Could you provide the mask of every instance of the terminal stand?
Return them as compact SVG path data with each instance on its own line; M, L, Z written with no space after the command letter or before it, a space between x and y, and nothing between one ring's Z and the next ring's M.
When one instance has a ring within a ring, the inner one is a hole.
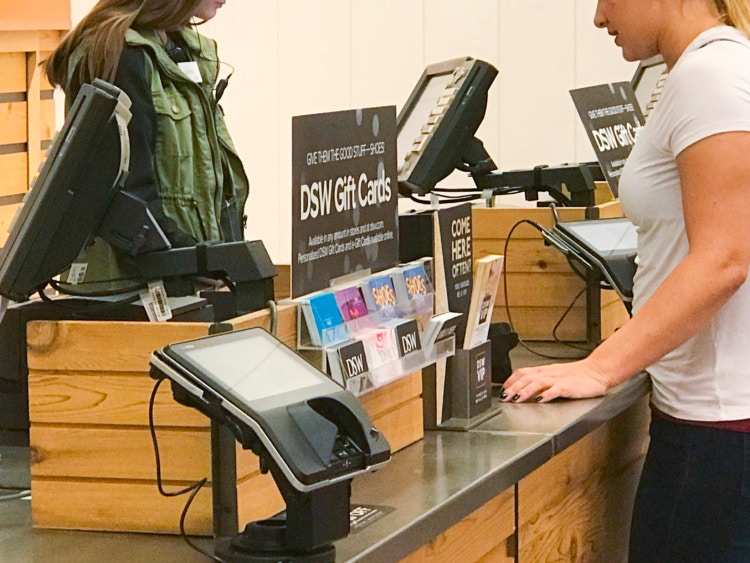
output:
M341 481L307 492L301 492L293 487L261 442L252 431L223 414L220 409L209 408L195 400L177 384L172 383L173 394L176 401L188 407L195 408L211 418L212 484L215 549L215 554L226 563L335 563L335 548L332 541L348 536L351 486L351 479ZM252 450L260 459L261 473L270 472L286 504L286 512L267 519L248 523L242 532L237 533L238 512L237 505L235 438L246 449Z

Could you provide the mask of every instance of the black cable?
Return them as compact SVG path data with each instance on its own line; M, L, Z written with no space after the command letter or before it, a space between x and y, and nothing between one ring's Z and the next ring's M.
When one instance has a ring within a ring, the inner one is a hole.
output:
M29 489L28 487L8 486L0 484L0 490L5 491L28 491Z
M522 219L512 226L505 240L503 254L505 258L503 262L503 275L504 305L506 312L507 319L512 331L518 333L515 329L510 310L508 295L507 273L508 255L508 246L513 234L518 227L524 224L527 224L544 233L544 228L536 222L528 219ZM531 353L543 358L554 360L577 360L582 358L578 356L562 356L546 354L530 347L519 335L517 340L521 346ZM556 329L562 322L574 305L580 294L579 294L568 307L561 318L555 326L553 330L553 337ZM567 343L561 342L567 345Z
M235 71L235 67L229 63L223 61L216 59L218 60L209 59L205 59L211 62L217 63L219 67L222 65L229 67L230 71L228 75L217 82L214 89L214 103L217 107L227 87L229 82ZM195 19L191 19L190 25L193 27L193 31L197 34L199 45L199 55L203 56L202 35L197 30L197 26L205 24L207 21L196 21Z
M182 512L180 518L179 524L180 536L191 549L209 558L218 563L225 563L221 559L210 553L204 550L192 542L188 536L185 529L185 522L188 511L195 497L202 487L208 482L208 478L204 478L182 489L175 491L167 491L163 488L160 456L154 421L154 406L157 392L161 384L167 378L162 378L157 380L152 391L149 402L149 428L154 448L157 483L157 487L161 495L167 497L174 497L190 493Z
M557 336L557 331L572 310L575 304L581 296L585 294L587 288L584 286L574 298L554 327L552 333L553 339L558 343L567 347L582 351L589 353L592 352L592 349L576 345L570 342L564 341ZM579 359L583 359L587 356L585 355L578 358Z
M108 302L99 302L91 304L85 304L80 302L76 303L72 303L61 300L51 299L45 292L43 288L37 292L41 300L48 304L58 308L67 310L76 313L97 313L106 312L135 302L140 299L140 294L136 294L116 301ZM56 283L50 282L51 286L59 291L58 287ZM82 295L73 295L77 297Z
M114 297L136 291L140 291L147 288L147 283L143 282L139 282L128 289L113 289L108 291L86 292L78 292L73 289L74 286L63 287L60 282L53 279L48 281L49 286L51 287L59 293L76 297Z
M439 198L448 199L452 203L460 203L474 201L482 198L481 193L476 193L476 195L469 195L461 197L449 197L441 196L439 192L433 191ZM409 194L408 197L413 201L422 205L431 205L432 202L429 200L420 198L414 194Z

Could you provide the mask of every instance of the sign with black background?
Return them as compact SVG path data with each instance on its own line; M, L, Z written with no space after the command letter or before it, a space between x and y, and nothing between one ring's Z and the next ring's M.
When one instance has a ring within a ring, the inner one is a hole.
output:
M364 269L376 272L396 265L398 261L398 240L396 118L395 106L389 106L294 117L292 123L292 262L291 266L292 298L328 287L332 279Z
M615 197L618 197L619 179L626 160L629 155L638 133L645 121L631 85L628 81L573 90L570 93L608 183Z
M447 298L450 311L463 313L456 335L456 343L463 342L466 326L466 322L471 299L473 271L472 256L472 222L471 203L444 208L438 211L439 234L442 252L440 257L435 256L436 268L442 263L447 289Z

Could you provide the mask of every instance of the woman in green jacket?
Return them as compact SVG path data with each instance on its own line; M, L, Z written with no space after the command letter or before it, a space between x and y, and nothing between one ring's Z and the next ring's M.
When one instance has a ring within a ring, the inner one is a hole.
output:
M229 77L219 80L222 68L214 41L199 34L191 26L191 22L204 22L214 17L227 0L100 0L44 64L50 83L62 86L70 105L83 84L99 78L116 85L131 99L132 118L128 126L131 156L125 190L145 200L173 247L190 246L200 242L243 240L244 206L248 192L248 180L230 137L218 102ZM97 240L82 259L90 264L85 282L126 280L136 276L125 259L101 241Z

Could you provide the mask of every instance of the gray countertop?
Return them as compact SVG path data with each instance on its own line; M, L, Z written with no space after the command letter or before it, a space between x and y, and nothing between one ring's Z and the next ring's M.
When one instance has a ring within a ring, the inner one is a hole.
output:
M337 561L373 562L396 562L432 539L546 462L551 457L646 396L649 390L646 376L638 376L600 398L574 401L557 401L547 404L505 404L499 414L468 432L448 431L428 431L422 440L396 453L389 464L375 472L358 477L352 483L352 503L381 507L384 515L336 543ZM0 561L33 561L50 560L81 563L101 561L105 553L113 563L120 561L156 560L205 561L203 557L190 550L177 537L142 534L99 533L32 529L30 525L29 500L0 503ZM0 476L10 479L13 464L7 453L17 451L5 449L0 468ZM15 464L28 475L28 458L25 450ZM210 540L198 540L205 549L210 549ZM44 559L54 553L54 559Z
M337 543L337 561L375 562L379 563L396 562L453 525L533 471L561 451L646 396L650 388L645 375L640 375L612 390L605 397L574 401L564 400L543 404L504 404L500 413L468 432L446 431L428 431L422 440L394 454L390 463L379 471L359 477L353 482L352 503L385 507L385 515Z

